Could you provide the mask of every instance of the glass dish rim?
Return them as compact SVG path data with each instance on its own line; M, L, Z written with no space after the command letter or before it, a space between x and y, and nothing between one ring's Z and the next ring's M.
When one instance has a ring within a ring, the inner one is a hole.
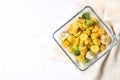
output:
M52 36L55 41L59 46L62 50L72 62L80 71L85 71L86 70L95 63L101 58L109 52L113 47L117 45L118 41L116 36L113 32L105 23L98 15L95 11L91 6L85 6L84 8L79 11L71 18L60 27L54 32ZM55 38L54 36L57 31L58 31L68 23L78 15L80 14L78 13L80 13L85 9L87 8L90 8L93 12L95 15L107 29L111 34L113 37L113 38L115 41L112 46L112 47L109 48L106 52L102 54L103 55L99 57L92 63L84 69L81 69L72 59L68 54L59 43Z

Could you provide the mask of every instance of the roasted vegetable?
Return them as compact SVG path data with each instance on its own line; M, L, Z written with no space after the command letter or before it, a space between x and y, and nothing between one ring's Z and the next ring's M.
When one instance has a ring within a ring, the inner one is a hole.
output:
M93 52L89 51L88 51L86 55L86 58L90 60L93 60L95 58L95 54Z
M86 58L84 61L85 64L89 62L88 58L87 60Z
M65 48L69 46L70 44L68 40L63 40L62 43L63 47Z
M65 32L61 32L60 37L61 40L65 40L69 35L67 31L63 31Z
M82 17L82 18L87 19L89 18L89 12L88 14L87 12L83 14Z
M92 45L90 48L93 53L97 54L99 51L99 46L97 45Z
M88 20L87 18L86 22L88 26L91 26L95 23L91 20Z
M87 39L88 37L88 35L86 34L81 34L80 36L80 40L84 40L83 41Z
M94 39L93 42L93 44L100 46L101 44L100 40L98 39Z
M79 47L80 46L76 45L73 50L73 52L75 56L79 56L80 54Z
M92 17L91 19L96 25L98 22L98 20L96 18Z
M98 18L92 17L92 19L88 12L85 13L72 23L70 25L68 28L68 30L62 32L60 35L61 38L60 38L62 46L67 49L70 54L71 52L71 55L75 56L75 58L76 60L81 62L82 63L87 63L92 60L95 59L95 58L97 55L98 54L106 49L107 45L111 42L111 38L110 37L105 30L105 29L102 28L97 19Z
M91 35L91 39L93 39L93 40L98 38L99 34L98 36L98 33L92 33Z
M105 45L101 45L100 48L101 51L105 50L106 46Z
M92 32L97 32L99 29L100 28L96 25L93 29Z
M84 63L85 62L85 58L84 55L80 55L79 57L78 55L78 59L79 61Z
M102 35L101 40L102 44L108 45L111 41L111 39L109 35Z
M105 34L105 30L103 28L99 28L98 33L100 35L101 35Z

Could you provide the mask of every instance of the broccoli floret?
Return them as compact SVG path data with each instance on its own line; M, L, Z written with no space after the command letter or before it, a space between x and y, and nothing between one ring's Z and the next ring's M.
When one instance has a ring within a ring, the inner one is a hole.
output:
M88 26L91 26L95 23L91 20L86 20L86 22Z
M88 14L87 12L83 14L82 17L83 18L88 19L89 17L89 12Z
M73 52L75 56L79 56L80 55L79 46L77 44L73 50Z

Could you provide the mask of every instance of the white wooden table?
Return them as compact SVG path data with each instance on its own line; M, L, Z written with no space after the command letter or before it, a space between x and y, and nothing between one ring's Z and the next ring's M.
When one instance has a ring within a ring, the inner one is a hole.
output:
M73 11L73 6L75 5L76 1L77 0L0 0L0 80L85 80L74 66L74 65L70 63L56 62L50 60L51 55L53 46L54 46L52 37L52 33L66 21L69 17L68 15Z

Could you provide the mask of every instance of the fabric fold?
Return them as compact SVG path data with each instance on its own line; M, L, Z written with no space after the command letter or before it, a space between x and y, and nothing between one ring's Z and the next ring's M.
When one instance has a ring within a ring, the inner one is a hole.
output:
M120 73L120 40L119 36L120 32L120 26L119 28L120 24L120 0L78 0L77 5L76 3L78 10L79 10L86 6L90 6L94 8L97 13L103 20L104 21L109 25L116 35L118 39L119 43L119 44L116 45L118 46L116 46L111 50L110 51L107 55L104 56L93 65L86 70L87 71L80 72L81 74L89 80L120 80L120 75L119 75ZM58 48L53 48L57 51L53 51L54 54L59 54L56 56L54 56L54 58L58 58L59 55L62 55L57 53L62 53L61 50L57 49ZM65 57L67 56L60 56L62 57L58 59L65 59L62 61L64 62L69 62L68 58ZM63 60L59 60L61 61Z

